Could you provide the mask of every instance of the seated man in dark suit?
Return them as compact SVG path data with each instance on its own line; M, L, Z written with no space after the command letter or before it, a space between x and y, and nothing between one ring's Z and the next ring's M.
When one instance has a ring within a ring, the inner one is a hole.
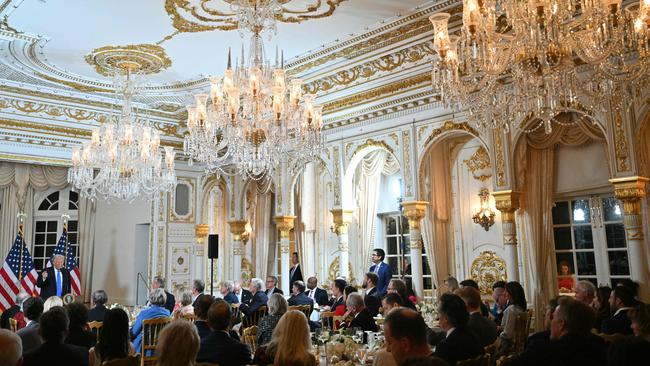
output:
M81 347L63 343L68 331L69 320L65 310L61 307L56 306L50 309L41 316L40 323L40 334L44 343L35 350L24 355L24 366L58 365L75 366L87 366L89 362L88 357L88 349Z
M305 286L304 282L300 281L295 281L292 286L292 296L288 300L288 306L306 305L310 305L313 310L313 305L314 303L312 299L308 297L305 293Z
M459 283L461 289L465 287L471 287L477 290L480 295L480 290L478 284L475 280L471 279L467 279L462 281ZM485 304L481 302L480 304L480 308L479 309L482 316L488 317L490 312L488 308Z
M368 310L373 317L377 316L379 312L379 308L381 307L381 296L376 287L379 279L376 273L370 272L365 274L365 277L362 286L365 290L365 295L364 299L365 305Z
M192 299L192 307L193 305L194 307L198 300L203 294L205 288L205 284L203 280L199 279L194 279L192 285L191 289Z
M276 293L278 293L282 295L284 294L282 290L281 289L277 287L278 281L277 277L275 276L267 276L266 281L266 288L265 292L268 298L269 297Z
M474 334L479 341L481 347L485 347L495 342L497 335L497 328L495 323L482 314L480 306L481 304L481 296L478 290L472 287L466 286L456 291L456 292L466 304L466 308L469 313L469 319L466 327L468 331Z
M234 282L234 293L237 298L239 303L244 303L249 304L252 298L252 294L251 293L248 289L242 288L240 283L238 282Z
M200 337L202 339L211 333L207 321L209 308L210 308L214 301L214 297L207 295L200 297L197 301L193 308L196 318L194 322Z
M248 317L255 313L260 307L266 305L268 301L268 297L267 296L262 289L263 289L263 283L261 279L257 278L252 278L249 288L250 291L253 296L249 304L243 303L237 304L241 312Z
M229 304L221 300L217 300L211 306L208 312L208 324L212 332L201 340L199 351L197 355L197 362L202 362L215 363L220 365L243 366L249 364L252 359L250 350L248 346L230 337L228 331L231 321L231 309Z
M434 355L443 359L453 366L459 361L476 357L482 354L484 350L474 335L466 329L469 318L469 314L466 309L466 305L458 295L447 293L441 296L439 302L439 318L440 326L446 333L446 338L438 343L435 350Z
M165 294L166 296L166 301L163 307L168 310L169 310L170 313L173 313L174 308L176 304L174 295L170 293L163 289L166 287L165 286L165 281L163 277L157 276L153 279L151 286L151 290L156 290L154 289L160 288L164 290Z
M87 318L88 310L86 306L80 302L72 302L64 306L67 311L69 319L69 331L64 343L79 346L89 349L95 345L96 341L95 336L91 331L87 330Z
M223 298L227 303L231 304L235 304L239 302L238 298L237 297L234 292L234 283L231 281L225 281L220 283L220 293L222 294Z
M323 289L318 287L318 282L317 278L312 276L308 279L307 284L307 288L306 295L312 299L313 299L315 303L322 307L328 304L329 301L327 292Z
M360 328L364 331L368 331L377 332L378 328L370 312L365 307L363 298L357 293L352 293L348 295L346 303L347 312L347 316L352 318L347 327L349 329L356 328Z
M95 290L92 295L92 301L94 305L88 312L88 322L96 321L103 322L107 309L105 306L108 300L106 292L103 290Z
M25 327L17 332L18 336L22 339L23 354L27 353L37 348L43 343L39 333L40 326L39 325L39 321L44 309L44 301L39 297L28 297L23 303L23 311L27 320L27 323Z
M632 309L636 304L633 291L629 287L623 286L617 286L612 289L609 301L611 310L614 314L608 319L604 319L601 326L603 334L632 334L631 322L628 316L628 310Z

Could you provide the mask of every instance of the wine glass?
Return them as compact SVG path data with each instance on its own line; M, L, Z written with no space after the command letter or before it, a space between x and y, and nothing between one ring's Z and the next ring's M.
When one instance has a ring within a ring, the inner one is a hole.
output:
M365 364L366 363L367 353L367 349L364 347L360 347L356 349L355 355L357 359L361 364Z

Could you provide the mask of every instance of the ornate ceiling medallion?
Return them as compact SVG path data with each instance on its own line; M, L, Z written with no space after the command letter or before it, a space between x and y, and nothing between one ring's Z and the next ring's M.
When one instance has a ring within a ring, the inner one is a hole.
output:
M146 44L136 44L138 45L115 46L106 46L95 49L85 56L86 62L95 68L98 73L104 76L110 77L128 70L133 74L154 74L170 67L172 63L170 58L166 54L164 49L160 45Z

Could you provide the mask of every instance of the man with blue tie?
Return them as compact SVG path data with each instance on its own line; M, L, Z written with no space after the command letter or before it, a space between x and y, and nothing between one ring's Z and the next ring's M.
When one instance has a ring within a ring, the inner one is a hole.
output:
M64 266L64 256L57 254L51 259L52 266L43 270L39 276L36 284L41 290L40 297L44 300L52 296L56 296L60 297L71 292L70 277L70 273Z
M389 264L383 263L385 256L385 251L380 248L375 248L372 253L371 258L373 265L370 267L369 272L374 273L378 276L377 288L377 292L382 296L386 294L388 284L392 276L392 270Z

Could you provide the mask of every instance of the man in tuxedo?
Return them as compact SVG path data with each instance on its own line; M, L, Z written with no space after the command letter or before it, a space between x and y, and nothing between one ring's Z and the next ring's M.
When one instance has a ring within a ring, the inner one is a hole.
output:
M163 307L168 310L172 313L176 304L174 295L164 290L165 285L165 281L163 277L157 276L152 280L151 290L154 290L159 288L163 289L166 295L166 301Z
M232 315L230 305L220 299L216 299L214 303L209 308L207 316L207 322L211 331L208 335L201 339L200 347L197 356L197 362L215 363L221 365L243 366L251 363L251 352L248 346L230 337L228 331L231 321ZM265 296L263 292L259 291L259 293ZM261 284L261 280L257 279Z
M292 266L290 270L290 284L294 284L297 281L303 281L303 277L300 266L299 262L298 253L293 251L292 256Z
M235 281L234 286L234 293L238 300L238 303L244 303L249 304L253 296L250 291L246 289L241 287L241 283Z
M268 300L268 296L266 294L263 290L263 284L262 280L254 277L251 281L249 289L252 295L252 298L249 304L243 303L236 304L243 314L249 317L262 306L267 304Z
M497 328L495 323L482 315L480 307L481 303L481 296L478 290L470 286L466 286L456 291L465 303L467 311L469 312L469 319L467 323L467 330L474 334L479 341L481 347L484 347L494 343L497 337Z
M381 305L381 301L380 296L377 289L378 276L374 272L366 273L362 286L365 290L365 295L364 299L365 305L368 310L373 317L378 315Z
M92 301L94 306L88 311L88 322L96 321L103 322L105 314L109 310L105 306L108 300L106 292L103 290L97 290L92 293Z
M354 328L361 328L364 332L367 331L377 332L378 328L373 317L365 306L364 301L360 294L356 293L352 293L347 296L346 306L349 316L353 317L347 328L351 329Z
M199 297L202 296L205 288L205 284L203 280L199 279L195 279L193 282L191 290L192 298L192 306L194 307L196 304Z
M307 284L308 292L307 290L306 295L312 299L316 303L320 306L324 306L328 304L328 298L327 291L318 287L318 282L317 278L312 276L308 279Z
M609 318L603 320L601 327L604 334L632 334L631 322L628 316L628 310L632 309L636 304L633 291L629 287L623 286L616 286L612 289L609 301L611 310L614 314Z
M22 291L15 296L15 303L8 309L1 314L0 319L0 328L5 329L10 329L10 324L9 319L13 318L17 315L22 313L21 310L21 306L24 300L30 296L26 293ZM24 322L23 320L23 324L18 324L18 330L25 326ZM24 318L24 314L21 318L22 319Z
M61 307L56 306L47 311L41 316L40 323L40 334L43 340L43 344L31 352L24 355L24 366L58 365L83 366L88 366L88 349L82 347L66 344L64 342L69 326L69 319L65 310Z
M232 281L225 281L220 283L220 293L222 294L224 301L225 301L230 304L234 304L239 303L238 297L235 295L234 290L234 285Z
M380 248L375 248L372 253L371 258L373 264L368 271L377 274L378 278L377 286L377 290L381 296L385 295L387 290L388 284L392 276L392 270L389 264L383 263L385 256L385 251Z
M269 297L275 293L279 293L279 294L283 295L283 291L281 289L277 288L277 285L278 281L276 276L267 276L266 281L266 289L265 294L266 292L267 297Z
M70 277L70 273L64 266L64 256L57 254L51 259L52 266L43 270L37 280L37 286L41 289L40 296L44 300L52 296L56 296L60 297L71 292Z
M288 305L291 306L306 305L310 305L313 310L314 301L309 297L305 294L305 284L301 281L294 281L292 288L292 296L288 300ZM310 312L311 314L311 309Z
M22 329L17 332L22 341L23 353L24 354L37 348L43 343L39 334L40 327L39 321L44 309L44 301L39 297L28 297L23 303L23 311L27 320L27 325Z
M434 355L443 359L453 366L459 361L476 357L484 352L483 348L473 334L467 330L466 326L469 319L469 314L466 309L466 305L458 295L447 293L440 296L439 315L439 320L440 326L446 333L446 337L437 344Z
M440 359L431 357L431 348L427 342L427 326L422 316L416 311L404 307L391 310L386 317L384 323L384 333L387 351L392 355L397 365L404 365L414 358L431 358L431 365L439 364Z

